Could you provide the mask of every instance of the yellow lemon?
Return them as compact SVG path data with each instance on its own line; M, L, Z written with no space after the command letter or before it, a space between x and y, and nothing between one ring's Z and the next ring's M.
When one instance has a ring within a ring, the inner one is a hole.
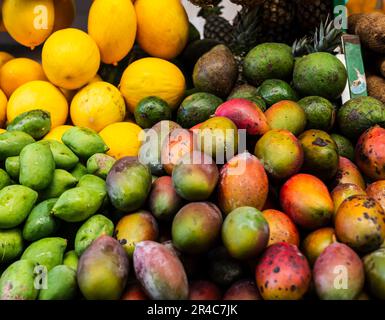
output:
M135 9L138 23L137 40L141 48L152 56L169 60L174 58L180 54L187 44L189 33L189 26L188 17L184 8L180 0L137 0L135 3Z
M42 139L45 140L55 140L61 142L62 142L61 137L62 139L63 134L69 129L73 127L74 126L66 125L62 125L51 129L51 131Z
M53 31L55 31L67 28L71 26L74 20L76 13L76 9L74 0L54 0L54 7L55 17Z
M94 83L99 81L103 81L101 77L97 74L87 83L89 84Z
M66 99L60 91L60 90L50 83L45 81L32 81L24 84L14 91L14 92L9 99L7 107L7 120L10 122L17 116L22 113L28 111L38 109L44 110L50 113L51 119L51 127L54 128L65 123L68 115L68 104Z
M110 83L99 81L88 85L79 91L74 97L70 107L70 111L72 122L77 126L90 128L98 132L110 124L123 121L125 117L126 109L124 99L118 89Z
M100 55L99 50L95 42L89 35L82 31L74 28L67 28L53 33L45 42L42 52L42 63L44 71L48 79L54 84L65 89L77 89L88 83L97 73L100 63Z
M54 7L53 0L3 0L2 12L4 25L11 37L21 44L32 49L45 41L52 32L54 23Z
M47 80L44 73L42 66L37 62L33 60L26 58L17 58L11 60L4 64L0 71L0 87L8 97L19 87L23 84L30 81L39 80Z
M118 122L110 125L103 129L99 134L108 146L110 148L107 154L117 159L127 156L137 156L141 145L139 138L139 134L141 133L142 129L137 125L133 123L127 122Z
M116 64L126 56L130 51L134 44L136 34L137 26L136 16L134 7L131 1L123 0L95 0L92 5L89 12L88 23L88 33L96 42L100 50L101 58L102 61L107 64Z
M5 125L6 119L7 100L7 98L3 91L0 88L0 128L1 128Z
M127 67L122 76L120 85L120 89L126 101L126 102L129 109L133 114L139 101L149 96L156 96L166 101L174 111L177 108L179 103L183 97L185 90L185 79L183 74L177 66L165 60L157 58L144 58L134 62Z
M7 62L13 59L15 58L10 54L6 52L2 51L0 51L0 68Z

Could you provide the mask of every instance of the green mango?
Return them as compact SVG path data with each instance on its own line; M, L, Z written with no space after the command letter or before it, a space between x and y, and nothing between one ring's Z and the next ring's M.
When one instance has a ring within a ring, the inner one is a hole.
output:
M35 141L30 135L21 131L14 131L10 132L8 131L0 134L0 160L3 160L9 157L18 156L23 148L28 145L34 143Z
M13 185L3 188L0 192L0 228L13 228L17 226L23 222L31 211L37 199L38 195L35 191L27 187L19 185Z
M21 151L20 156L20 171L19 180L21 184L37 191L42 190L48 187L52 180L55 168L55 164L52 153L49 146L38 142L27 146Z
M73 175L66 171L62 169L56 169L53 174L53 176L51 184L45 189L39 193L40 197L42 200L54 198L58 198L63 193L76 185L78 181Z
M50 147L56 166L56 168L68 170L72 169L79 163L79 159L72 151L72 150L62 143L56 140L45 140L45 141Z
M51 215L51 211L57 200L58 199L50 199L40 203L33 208L26 221L23 228L23 238L28 241L32 242L50 236L56 232L59 226L59 222L56 218Z
M381 248L365 256L363 259L365 270L365 274L366 282L369 288L370 293L377 298L383 300L385 299L385 248Z
M0 279L0 300L35 300L38 295L38 289L35 288L35 273L34 275L35 266L34 262L29 260L19 260L10 265L3 273Z
M21 231L18 229L11 229L7 230L0 230L0 264L7 263L16 259L22 254L23 250L23 240Z
M95 239L102 235L112 236L114 231L114 225L112 221L102 215L98 214L98 215L93 216L86 221L79 229L76 235L75 240L75 250L78 256L81 256L84 251L88 248Z
M105 198L105 193L104 195L98 190L94 190L90 188L86 187L77 187L68 190L62 194L56 203L52 211L55 216L65 221L70 222L79 222L85 220L96 213L102 205Z
M73 127L65 132L62 137L62 141L78 156L81 158L86 159L97 153L106 153L109 149L101 137L94 130L87 128L77 127Z
M51 127L51 120L50 115L48 112L41 110L32 110L23 113L19 115L10 122L7 127L7 131L22 131L29 134L35 139L40 139L46 135L50 131Z
M80 180L82 176L88 174L87 168L83 165L83 164L79 163L69 172L78 180Z
M50 238L44 238L34 242L27 247L21 257L22 260L25 259L32 261L35 263L46 267L49 272L54 266L62 264L64 252L67 246L67 240L62 238L56 237L52 237Z
M88 159L87 164L87 169L88 173L93 174L101 178L106 179L107 176L112 167L116 161L114 158L106 154L97 153L99 154L95 154Z
M84 187L99 191L101 195L106 196L107 190L106 186L106 182L101 178L97 176L91 174L87 174L83 176L82 176L77 185L77 187Z
M70 300L75 297L77 292L77 288L76 271L69 267L65 265L56 266L48 272L47 281L47 288L40 290L38 298L40 300Z
M68 251L64 256L63 261L63 265L70 267L76 271L77 270L79 258L75 251L76 250L70 250L72 251Z
M0 169L0 190L9 185L12 183L11 179L7 172L2 169Z
M5 169L11 178L17 181L19 180L20 166L20 157L18 156L14 156L12 157L8 157L5 161Z

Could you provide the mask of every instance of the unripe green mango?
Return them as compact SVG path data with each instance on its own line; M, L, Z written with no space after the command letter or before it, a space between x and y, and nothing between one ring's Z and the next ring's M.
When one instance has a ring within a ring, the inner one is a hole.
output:
M10 177L16 181L19 181L20 165L20 157L18 156L14 156L12 157L8 157L5 161L5 168Z
M77 275L79 287L84 297L89 300L116 300L120 298L126 285L129 269L129 261L126 252L117 240L109 236L104 235L96 239L80 257Z
M77 187L84 187L99 191L103 196L106 196L107 192L106 182L101 178L95 175L89 174L85 174L87 175L82 176L77 185Z
M107 176L112 167L116 161L114 158L106 154L99 153L93 155L88 159L87 164L87 169L88 173L93 174L100 177L104 179L106 179Z
M82 176L88 174L87 168L82 164L81 163L77 163L73 169L69 172L78 180L80 180Z
M95 190L88 187L78 187L67 190L63 193L58 200L52 210L52 213L57 217L65 221L70 222L79 222L85 220L96 213L102 205L105 197L99 190Z
M63 260L63 265L65 265L71 268L76 271L78 267L78 264L79 258L75 251L76 250L72 250L65 253Z
M0 230L0 264L7 263L16 259L22 254L23 250L23 241L22 234L20 229L11 229L7 230Z
M57 265L62 264L64 252L67 246L67 240L62 238L56 237L50 238L44 238L33 243L27 247L22 256L21 259L26 259L43 266L47 268L48 271Z
M73 127L66 131L62 136L62 140L75 154L81 158L86 159L97 153L106 153L109 149L103 140L94 130L87 128L77 127Z
M363 259L367 284L369 288L370 293L377 298L384 300L385 298L385 248L381 248L365 256Z
M22 131L29 134L35 139L40 139L46 135L50 131L51 127L51 122L50 115L48 112L41 110L32 110L23 113L19 115L10 122L7 127L7 131Z
M28 260L19 260L10 265L3 273L0 279L0 300L35 300L38 295L38 289L35 288L35 277L34 273L35 267L35 262Z
M38 195L35 191L27 187L19 185L13 185L3 188L0 192L0 227L5 229L9 228L13 228L17 226L23 222L31 211L37 199Z
M92 242L100 236L105 235L112 236L114 231L114 225L111 220L102 215L98 214L98 215L93 216L86 221L79 229L76 235L75 240L75 250L78 256L81 256L84 251L90 246Z
M38 300L71 300L76 296L77 290L76 271L69 267L65 265L58 265L52 269L48 272L47 281L47 289L41 289L39 293Z
M23 148L29 144L36 142L29 134L19 131L14 131L10 132L8 131L0 134L0 160L3 160L9 157L18 156Z
M53 235L57 230L59 226L59 220L52 216L51 211L57 200L58 199L50 199L40 203L33 208L26 221L23 228L23 238L28 241L32 242Z
M21 184L37 191L42 190L48 187L52 180L55 168L55 164L52 153L49 146L38 142L39 143L34 143L27 146L21 151L20 156L20 171L19 180L20 184Z
M40 192L40 199L44 200L47 199L58 198L63 193L68 190L72 188L76 185L78 181L73 175L66 171L62 169L56 169L53 174L52 180L50 184L47 188Z
M0 190L9 185L12 183L11 179L7 172L2 169L0 169Z
M56 166L56 168L68 170L72 169L79 163L79 159L72 151L72 150L65 145L56 140L45 140L44 142L48 144L50 147Z

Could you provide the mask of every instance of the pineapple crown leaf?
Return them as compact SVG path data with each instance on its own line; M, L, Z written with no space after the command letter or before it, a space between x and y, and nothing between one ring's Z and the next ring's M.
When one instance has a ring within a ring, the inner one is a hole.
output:
M341 45L341 37L344 32L340 29L335 28L333 20L328 16L325 21L321 21L320 25L315 31L311 37L306 37L299 39L295 41L292 47L293 56L297 57L312 53L319 52L326 52L333 53L336 48Z
M206 19L211 16L215 15L217 16L221 16L222 12L222 11L224 7L219 5L217 6L202 7L199 11L197 15L199 16L197 17L202 17L205 19Z

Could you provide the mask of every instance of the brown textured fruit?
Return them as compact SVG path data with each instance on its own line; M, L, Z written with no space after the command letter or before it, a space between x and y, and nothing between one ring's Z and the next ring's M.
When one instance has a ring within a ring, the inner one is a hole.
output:
M354 251L346 245L341 243L335 243L328 246L316 260L313 271L313 277L316 291L320 299L325 300L351 300L357 297L362 291L364 283L364 269L362 261Z
M256 269L256 281L260 293L265 300L298 300L302 298L309 288L311 277L311 271L308 262L305 257L296 246L283 242L272 245L267 249L258 262Z
M188 300L221 300L221 294L220 290L217 285L209 281L199 280L198 280L191 282L189 285L189 296Z
M321 228L310 233L304 240L302 244L302 251L309 261L312 266L318 257L328 246L336 241L335 232L333 228Z
M377 181L369 185L366 190L367 194L378 202L382 207L385 212L385 180L379 180L381 181Z
M334 204L327 188L321 180L314 176L306 174L298 174L289 179L282 187L280 193L280 201L284 212L288 214L291 219L298 225L306 229L316 229L324 226L328 224L334 212Z
M223 298L223 300L262 300L257 287L255 281L249 280L240 280L233 284L226 292Z
M220 170L220 175L218 191L218 203L221 210L226 214L227 214L239 207L248 206L254 207L258 209L262 209L267 198L268 192L268 179L264 168L258 159L254 156L247 152L238 155L229 160Z
M334 183L335 185L348 183L358 185L361 189L365 190L366 185L364 180L360 172L355 164L348 159L344 157L339 157L339 164L337 174Z
M184 300L188 298L188 286L187 277L183 265L175 253L163 245L152 241L144 241L137 244L135 249L133 258L135 273L137 278L140 282L149 297L154 300Z
M367 176L375 181L385 179L385 129L378 126L376 126L369 129L360 137L356 146L355 157L356 162L361 171Z
M356 195L347 199L340 205L335 218L335 229L338 240L346 244L350 247L360 252L367 253L379 248L385 239L385 214L383 208L374 199L364 195Z
M285 242L290 243L294 245L299 246L300 238L297 228L289 216L282 212L274 209L266 210L262 212L264 217L267 221L269 225L270 233L270 237L268 245L269 246L273 244L281 242Z

